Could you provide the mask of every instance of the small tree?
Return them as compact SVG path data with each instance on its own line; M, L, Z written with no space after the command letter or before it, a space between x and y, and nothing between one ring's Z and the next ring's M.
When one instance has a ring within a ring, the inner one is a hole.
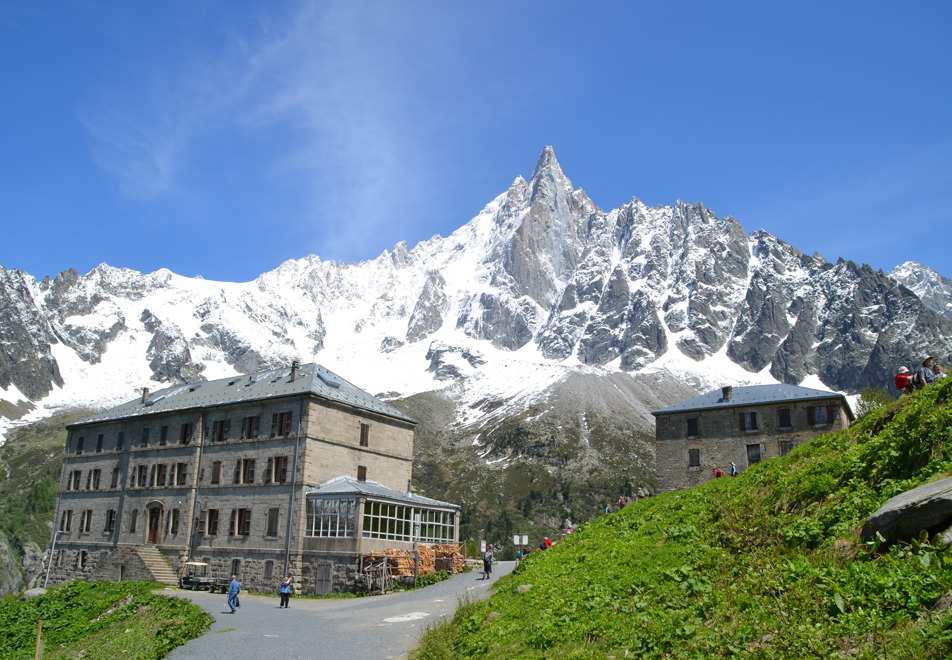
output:
M860 418L884 405L894 400L885 387L868 387L861 390L857 405L857 417Z

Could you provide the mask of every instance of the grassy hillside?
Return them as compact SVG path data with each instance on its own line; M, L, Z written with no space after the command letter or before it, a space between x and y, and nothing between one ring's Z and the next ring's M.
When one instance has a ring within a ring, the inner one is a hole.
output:
M417 660L444 658L625 658L952 658L952 615L930 610L943 594L952 592L952 552L925 539L889 547L859 542L858 533L866 516L895 494L952 473L952 380L872 412L850 429L820 438L782 458L757 465L738 478L715 480L694 489L643 500L585 525L546 552L534 552L511 576L501 579L491 600L462 606L452 621L428 632L414 656Z
M204 633L211 623L212 617L188 601L152 592L159 585L143 582L105 583L76 580L50 589L45 595L21 602L12 595L0 600L0 660L27 658L33 657L38 621L43 621L44 658L153 659L164 658L171 650Z

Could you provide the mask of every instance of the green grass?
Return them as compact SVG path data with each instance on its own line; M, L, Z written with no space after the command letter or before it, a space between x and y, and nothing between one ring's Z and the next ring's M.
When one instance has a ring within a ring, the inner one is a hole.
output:
M429 630L412 657L421 660L444 658L720 658L944 658L952 656L952 616L930 611L941 595L952 591L952 552L925 539L889 547L859 541L858 533L865 518L894 495L952 472L950 446L952 379L869 413L852 428L814 440L784 457L757 465L738 478L714 480L694 489L638 501L622 511L585 524L547 551L533 553L510 575L500 579L490 600L463 604L451 622Z
M10 660L33 657L38 621L43 621L44 658L151 659L164 658L171 650L204 633L211 623L211 617L196 606L184 600L152 592L161 586L149 582L93 583L77 580L50 589L45 595L23 602L10 595L0 601L0 660Z

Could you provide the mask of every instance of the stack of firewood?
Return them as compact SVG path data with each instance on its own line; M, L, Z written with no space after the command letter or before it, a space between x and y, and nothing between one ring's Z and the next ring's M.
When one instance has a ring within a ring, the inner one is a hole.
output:
M446 570L452 565L452 572L457 573L462 571L464 564L463 556L460 551L461 547L452 545L424 545L420 544L417 550L419 558L419 574L423 575L437 572L438 568ZM393 575L400 576L412 576L414 572L415 559L412 551L391 549L364 554L364 566L383 560L387 561ZM450 561L443 561L437 562L438 558Z

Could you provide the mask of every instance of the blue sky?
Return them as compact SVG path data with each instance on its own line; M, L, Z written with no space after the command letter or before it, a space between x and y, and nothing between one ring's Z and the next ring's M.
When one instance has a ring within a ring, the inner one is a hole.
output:
M747 231L765 229L805 252L850 259L886 270L913 259L952 277L949 240L952 203L952 3L943 0L908 2L740 2L724 1L515 2L168 0L161 2L4 0L0 5L0 211L3 219L0 265L27 271L39 279L71 267L84 273L102 262L146 272L165 267L183 275L245 282L289 259L315 254L326 260L357 261L373 258L402 240L411 246L436 234L449 235L521 175L529 176L544 145L552 145L566 174L606 211L637 197L651 205L701 201L721 217L733 215Z

